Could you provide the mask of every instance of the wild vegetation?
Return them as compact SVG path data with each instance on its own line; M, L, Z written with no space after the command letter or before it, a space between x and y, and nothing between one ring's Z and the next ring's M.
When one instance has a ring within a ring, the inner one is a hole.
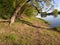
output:
M60 26L57 26L53 28L54 30L60 32Z
M60 45L60 35L59 37L60 33L57 31L55 31L51 29L49 29L49 25L46 23L44 23L44 21L40 19L30 18L23 17L25 18L22 19L18 22L16 22L10 26L9 27L7 23L0 23L0 45ZM32 19L32 20L31 21L31 19ZM34 20L34 21L33 22L33 20Z
M37 15L37 13L41 13L42 14L42 9L44 9L45 6L46 6L46 8L48 7L48 8L50 8L50 9L53 8L53 4L52 4L54 1L51 0L14 0L12 1L12 0L6 0L4 1L4 0L2 0L0 1L1 3L0 3L0 13L2 18L7 19L8 18L9 20L8 20L11 25L15 21L16 15L17 17L21 17L22 15L28 15L31 16L31 15ZM48 4L47 2L49 2ZM49 10L49 9L46 9ZM10 19L9 19L10 16ZM51 3L51 2L53 2ZM44 4L46 4L44 5ZM34 13L35 13L35 14ZM4 15L4 16L3 16Z
M50 29L49 24L51 23L44 21L46 20L36 18L36 14L37 16L39 12L43 18L44 17L47 15L47 12L42 12L42 11L45 7L45 5L47 9L47 7L51 9L52 7L53 9L53 5L50 3L53 3L54 5L53 0L0 0L0 45L60 45L60 35L59 37L60 33L60 32L56 30L60 30L56 28L57 29L53 28L55 29ZM48 14L52 14L53 13L55 15L57 15L58 11L56 10L55 9L52 13L48 13ZM48 8L47 10L49 10Z

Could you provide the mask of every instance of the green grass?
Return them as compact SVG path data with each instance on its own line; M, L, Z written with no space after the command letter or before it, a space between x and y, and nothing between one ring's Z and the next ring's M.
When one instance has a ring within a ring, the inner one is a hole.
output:
M14 34L8 34L10 35L6 35L5 39L8 40L16 40L17 36Z

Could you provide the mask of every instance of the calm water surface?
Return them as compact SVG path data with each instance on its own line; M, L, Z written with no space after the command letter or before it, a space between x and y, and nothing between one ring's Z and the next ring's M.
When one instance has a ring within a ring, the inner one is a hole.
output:
M50 23L50 27L60 26L60 15L59 15L56 17L52 16L52 15L45 17L41 17L40 14L37 16L36 17L46 20L45 21L51 22Z

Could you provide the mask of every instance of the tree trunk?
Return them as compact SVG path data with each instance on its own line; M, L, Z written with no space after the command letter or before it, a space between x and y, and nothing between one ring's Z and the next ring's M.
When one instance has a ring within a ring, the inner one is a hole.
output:
M12 25L10 24L14 23L16 17L18 12L19 12L21 8L27 1L28 0L25 0L24 3L18 5L15 9L10 19L9 24Z
M23 12L18 12L17 17L20 18L24 18L22 17L24 13L28 8L29 7L32 5L27 5L26 7L22 6L24 7L21 7L25 9L21 11Z

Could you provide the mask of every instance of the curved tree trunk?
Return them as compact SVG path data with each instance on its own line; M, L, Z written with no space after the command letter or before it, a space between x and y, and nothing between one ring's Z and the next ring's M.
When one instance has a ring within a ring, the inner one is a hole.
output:
M25 0L24 3L18 5L15 9L10 19L9 24L12 25L10 24L14 23L16 17L18 12L19 12L21 8L27 1L28 0Z

